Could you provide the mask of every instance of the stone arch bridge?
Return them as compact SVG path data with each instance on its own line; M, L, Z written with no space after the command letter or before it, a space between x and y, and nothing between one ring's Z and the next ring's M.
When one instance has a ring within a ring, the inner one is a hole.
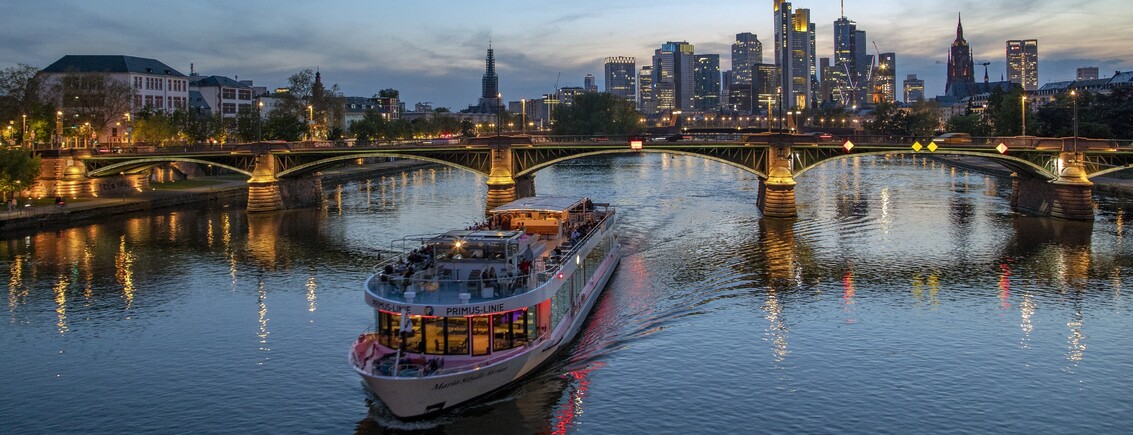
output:
M758 206L766 218L790 218L796 216L794 188L797 177L819 164L836 159L865 155L913 154L977 156L989 159L1014 172L1011 205L1019 212L1077 220L1093 220L1092 177L1133 167L1133 151L1087 143L1080 150L1076 140L1039 140L1008 145L1002 150L990 144L938 144L929 140L912 144L866 138L821 144L810 135L759 134L742 137L708 138L685 137L676 141L646 141L639 138L506 136L476 138L460 143L419 143L348 147L274 143L247 144L224 150L165 150L153 153L92 155L78 158L85 168L86 176L93 179L118 177L138 185L152 167L173 162L188 162L225 168L249 177L248 211L255 212L306 206L321 199L320 170L371 157L398 157L438 163L486 175L488 188L486 201L488 208L535 194L534 175L538 170L565 160L609 153L658 152L693 155L727 164L755 174L760 182Z

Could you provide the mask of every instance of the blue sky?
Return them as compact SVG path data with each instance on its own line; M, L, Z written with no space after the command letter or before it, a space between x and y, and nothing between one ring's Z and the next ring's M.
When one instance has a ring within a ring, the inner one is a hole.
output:
M302 69L319 67L327 84L338 84L348 96L369 96L384 88L396 88L408 104L425 101L459 110L477 101L489 38L495 48L501 90L506 100L535 97L551 91L560 72L559 86L581 86L585 73L595 74L601 87L604 56L635 56L639 67L648 62L653 50L666 41L689 41L699 53L720 53L722 69L729 69L730 46L738 32L755 32L764 44L765 62L773 59L772 0L678 1L539 1L449 1L315 0L303 2L253 1L42 0L13 2L0 20L0 69L24 62L42 69L65 54L123 54L157 59L187 74L194 63L198 73L236 77L272 88L285 85L288 76ZM1072 79L1078 66L1099 66L1102 76L1133 69L1133 4L1127 0L1099 0L1073 3L1044 0L957 0L951 1L845 0L845 12L883 52L896 52L898 81L913 73L926 81L926 95L943 94L946 53L954 37L957 13L963 13L965 34L977 60L987 60L992 81L1005 74L1005 40L1038 38L1040 54L1039 83ZM832 22L840 16L838 0L798 0L793 7L810 9L817 27L818 57L832 56Z

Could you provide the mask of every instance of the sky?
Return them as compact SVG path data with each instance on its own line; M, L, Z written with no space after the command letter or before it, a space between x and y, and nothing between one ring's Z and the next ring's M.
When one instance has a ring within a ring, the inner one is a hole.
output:
M319 69L326 85L337 84L346 96L374 96L380 89L395 88L410 108L418 101L458 110L478 102L489 40L494 49L503 99L537 98L558 86L582 86L584 75L593 74L603 89L603 58L610 56L634 56L639 67L651 62L652 52L666 41L688 41L698 54L721 54L721 70L730 69L730 47L737 33L754 32L764 45L764 62L773 62L773 0L676 1L664 0L569 1L435 0L309 0L301 3L272 0L219 1L101 0L41 0L11 2L0 20L0 69L25 63L42 69L67 54L126 55L157 59L188 76L191 64L197 73L249 80L270 89L287 86L287 77L305 68ZM944 94L946 53L955 37L957 14L962 14L965 35L977 62L988 61L991 81L1005 76L1005 41L1009 39L1039 39L1039 84L1074 79L1076 67L1097 66L1102 77L1133 69L1133 3L1128 0L1100 0L1072 2L1045 0L844 0L845 13L880 51L896 53L898 83L911 73L926 81L926 96ZM841 14L838 0L797 0L794 9L809 8L816 26L818 57L833 57L833 23Z

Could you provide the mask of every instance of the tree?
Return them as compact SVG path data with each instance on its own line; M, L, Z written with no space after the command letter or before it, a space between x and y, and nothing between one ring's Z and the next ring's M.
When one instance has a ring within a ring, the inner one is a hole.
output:
M599 93L584 93L576 96L572 105L556 107L554 113L555 124L553 128L554 134L571 134L576 135L599 134L636 134L642 132L641 115L634 109L633 104L611 93L603 92Z
M76 127L87 123L96 131L105 131L111 122L122 117L122 115L130 110L135 90L130 84L116 79L108 73L96 72L67 72L62 75L52 88L51 92L54 100L59 102L65 117L64 122Z
M20 149L0 149L0 191L5 201L11 198L14 193L30 187L34 182L39 173L40 161L38 157L34 156L30 152Z
M41 92L41 81L37 76L39 68L24 64L17 64L17 66L6 68L0 71L0 119L18 119L22 116L35 112L42 103Z
M264 139L274 140L297 141L301 139L306 130L306 125L292 114L285 110L281 109L275 109L270 112L264 124Z
M950 132L956 132L967 133L973 136L981 137L990 135L991 131L990 126L982 119L981 115L974 113L955 116L947 121L946 130Z

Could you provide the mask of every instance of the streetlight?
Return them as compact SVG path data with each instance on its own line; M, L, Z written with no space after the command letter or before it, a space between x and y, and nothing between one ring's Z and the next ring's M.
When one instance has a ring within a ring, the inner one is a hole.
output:
M257 142L262 141L262 114L263 102L262 100L257 103L257 123L256 127L257 131Z
M21 140L21 146L27 146L27 139L26 141L27 133L27 118L26 114L22 114L22 123L23 121Z
M313 119L313 105L307 105L308 113L308 139L313 141L314 137L313 128L314 124Z
M56 116L56 130L55 128L56 142L60 145L60 149L62 147L62 143L63 139L62 134L62 121L63 111L57 111Z
M1070 94L1072 99L1073 117L1073 135L1074 133L1073 148L1074 152L1077 153L1078 149L1077 145L1078 141L1078 115L1077 98L1077 94L1076 90L1071 90Z
M1022 136L1026 136L1026 105L1027 97L1024 90L1024 93L1021 97L1021 104L1022 126Z

